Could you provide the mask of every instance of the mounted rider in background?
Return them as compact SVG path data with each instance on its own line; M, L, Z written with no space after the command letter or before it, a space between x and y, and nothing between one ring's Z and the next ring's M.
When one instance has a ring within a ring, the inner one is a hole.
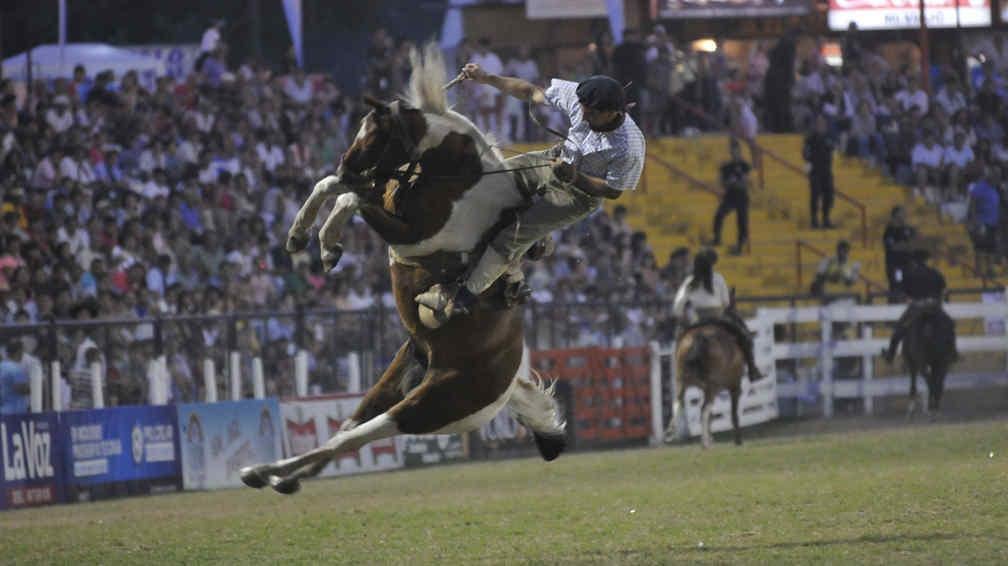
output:
M910 302L906 310L896 324L887 349L883 349L882 354L889 364L894 360L899 344L914 325L925 316L936 316L951 328L954 337L955 321L942 309L943 297L946 286L946 281L940 272L926 263L930 254L926 249L917 249L911 253L910 262L903 276L903 290ZM953 340L954 359L959 360L958 351Z
M698 252L694 259L693 273L684 280L676 295L673 306L673 313L680 322L679 336L688 328L701 323L714 322L719 323L735 336L746 360L750 383L763 377L756 365L754 358L752 336L745 323L734 310L729 289L723 276L712 269L717 260L717 253L709 249Z

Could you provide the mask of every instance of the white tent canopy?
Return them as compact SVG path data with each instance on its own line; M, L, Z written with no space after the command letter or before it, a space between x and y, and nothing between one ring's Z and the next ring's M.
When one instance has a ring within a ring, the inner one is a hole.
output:
M105 44L91 43L80 43L61 46L54 44L40 45L31 50L32 77L47 79L72 77L73 69L78 63L85 66L88 76L92 77L100 71L109 70L113 71L117 80L129 70L137 70L142 83L152 84L155 77L162 76L166 73L165 63L157 58L137 54L128 50ZM23 81L27 79L27 52L3 60L3 73L5 77Z

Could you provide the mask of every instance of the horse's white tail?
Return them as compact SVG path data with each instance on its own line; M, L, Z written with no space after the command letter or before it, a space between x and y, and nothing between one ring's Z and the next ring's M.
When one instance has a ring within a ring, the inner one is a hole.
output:
M531 369L529 348L524 346L522 361L516 376L518 382L508 402L508 407L519 422L536 433L552 436L563 435L566 424L561 415L559 406L554 396L555 390L555 381L547 385L538 373Z

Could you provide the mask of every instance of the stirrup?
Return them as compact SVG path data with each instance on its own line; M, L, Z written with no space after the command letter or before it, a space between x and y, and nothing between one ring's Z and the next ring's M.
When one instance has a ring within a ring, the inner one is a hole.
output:
M523 280L507 283L503 293L506 307L511 307L516 305L525 304L529 299L533 292L532 288Z

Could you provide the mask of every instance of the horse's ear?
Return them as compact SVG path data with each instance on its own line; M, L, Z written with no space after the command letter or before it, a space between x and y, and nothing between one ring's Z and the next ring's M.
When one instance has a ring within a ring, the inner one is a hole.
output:
M730 289L729 300L729 307L734 310L736 306L736 289L733 285Z
M365 94L363 97L364 102L369 105L373 107L377 114L387 114L390 110L388 104L373 97L369 95Z

